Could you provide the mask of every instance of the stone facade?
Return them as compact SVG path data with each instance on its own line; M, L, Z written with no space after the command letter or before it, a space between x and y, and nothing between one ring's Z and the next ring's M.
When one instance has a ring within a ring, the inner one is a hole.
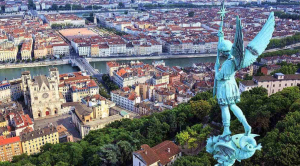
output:
M32 115L34 119L44 118L50 115L57 115L62 114L61 109L61 103L59 95L58 85L59 79L59 73L57 68L51 68L49 71L50 77L47 77L43 75L37 76L33 78L32 80L29 72L24 72L22 73L23 89L25 102L28 106L29 110L31 110Z

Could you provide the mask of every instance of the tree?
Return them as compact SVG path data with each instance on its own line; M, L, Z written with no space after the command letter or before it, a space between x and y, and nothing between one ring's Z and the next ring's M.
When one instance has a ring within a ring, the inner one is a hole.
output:
M52 4L51 9L54 10L58 10L58 8L57 4Z
M298 69L298 66L297 65L289 64L282 64L282 67L280 69L276 70L271 73L270 74L270 75L274 75L276 73L291 74L295 74Z
M292 112L287 115L283 120L278 122L275 129L267 133L267 135L259 141L264 146L263 151L258 153L251 161L253 164L266 165L281 165L285 166L290 165L299 165L300 161L300 154L298 153L300 149L300 139L298 139L300 136L300 111L295 111L297 112Z
M192 149L197 147L207 140L207 138L211 132L212 130L213 129L209 126L208 125L204 127L203 126L202 124L197 124L191 127L186 127L188 128L184 131L183 131L176 135L176 140L183 148L186 144L188 148L189 149L193 150Z
M182 131L184 132L180 132L180 133L176 135L176 140L182 147L183 149L185 144L186 145L187 144L189 139L190 139L190 135L188 131Z
M81 147L78 143L73 144L70 148L70 152L69 150L71 160L70 161L69 160L70 164L75 165L83 165L81 164L83 160L84 160L82 156L83 152L82 148Z
M178 125L180 126L180 132L181 130L182 124L183 126L185 122L187 117L185 113L183 112L182 112L180 113L179 114L177 118Z
M71 10L71 5L67 3L65 6L66 11L67 10Z
M214 159L213 160L212 155L209 154L204 151L202 152L201 152L196 156L183 156L176 160L173 165L176 166L202 166L215 165L216 163Z
M194 115L200 120L202 121L209 113L211 109L211 106L207 101L201 100L197 101L192 101L190 102L191 106L191 110Z
M194 11L190 11L189 13L188 11L188 16L190 17L194 17Z
M131 164L131 154L143 144L147 144L152 147L166 140L173 140L175 135L176 141L187 150L197 149L201 150L200 154L196 156L184 156L178 159L174 164L176 166L187 166L212 165L216 164L211 155L207 154L204 147L205 143L211 132L221 130L218 126L211 123L221 112L211 91L198 94L188 103L179 104L178 106L170 110L135 119L124 119L110 123L101 129L90 131L88 135L78 143L61 143L52 145L48 144L41 148L41 153L29 156L26 153L19 156L14 156L13 160L10 165L17 166L27 166L39 165L44 166L69 164L74 166L81 165L89 165L93 166L101 165L105 166L126 165ZM261 135L257 139L258 143L262 143L263 149L259 151L250 159L234 163L238 166L273 165L300 165L299 152L300 138L300 114L299 109L300 91L299 87L294 87L286 88L281 91L269 96L265 88L259 87L242 93L240 103L237 104L243 111L249 123L252 127L253 133ZM198 103L211 104L211 109L209 113L211 118L204 124L198 123L203 119L199 119L194 112L198 108L192 108L192 104L202 109L203 105ZM231 129L233 133L240 133L244 130L238 119L232 116ZM180 124L184 126L184 130L180 131L179 127L174 128ZM216 121L221 122L221 118ZM176 125L174 126L174 117Z
M118 7L120 8L124 8L126 6L121 2L119 2Z
M69 166L69 163L64 162L61 161L59 162L54 166Z
M132 161L132 152L135 150L129 142L125 141L119 141L117 144L118 149L119 153L120 153L119 158L120 163L122 163L122 165L127 166L125 165L130 165Z
M102 163L104 165L117 165L118 161L119 163L118 158L119 154L117 153L119 153L118 148L116 145L111 144L107 144L100 148L99 152L98 153L98 154L100 158L101 162L98 164L101 165L100 163Z

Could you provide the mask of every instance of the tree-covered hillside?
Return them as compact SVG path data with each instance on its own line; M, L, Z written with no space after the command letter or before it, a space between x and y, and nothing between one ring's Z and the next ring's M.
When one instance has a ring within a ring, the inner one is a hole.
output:
M216 101L211 92L205 92L196 95L189 103L181 104L176 108L139 119L130 120L128 119L112 123L104 128L96 131L91 131L82 141L74 143L47 144L42 148L42 152L36 155L32 156L23 155L15 157L11 163L8 162L0 163L0 165L5 165L22 166L26 165L57 166L66 166L70 165L79 166L85 165L120 166L132 165L132 152L140 148L140 145L145 144L153 146L165 140L175 140L184 145L187 140L187 148L193 148L192 151L211 134L221 132L222 128L214 122L221 123L221 113ZM300 141L300 91L298 87L290 87L269 97L268 98L266 89L258 88L243 93L239 105L244 112L250 125L253 127L253 133L259 134L258 142L262 143L263 149L255 154L252 158L235 164L238 165L300 165ZM205 152L205 148L201 148L202 151L197 155L193 156L185 156L176 161L175 166L192 166L213 165L215 162L210 154ZM242 126L232 114L231 129L233 133L240 133L244 132ZM184 135L189 135L189 139L184 139Z

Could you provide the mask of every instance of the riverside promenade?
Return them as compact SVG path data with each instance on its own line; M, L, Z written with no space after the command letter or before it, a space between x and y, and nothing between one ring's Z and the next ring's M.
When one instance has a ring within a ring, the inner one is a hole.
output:
M4 69L17 68L36 67L47 66L51 66L60 65L69 64L68 59L64 59L62 60L58 60L46 61L32 62L24 63L26 62L14 63L7 63L3 65L4 64L0 64L0 69Z
M177 55L173 55L167 54L163 55L147 56L127 56L119 57L115 56L107 57L94 57L84 58L89 62L93 62L108 61L112 61L131 60L150 60L169 59L173 59L188 58L207 57L211 57L216 56L216 53L211 53L213 54L193 54ZM42 61L36 62L8 63L4 64L0 64L0 69L20 68L33 67L50 66L61 65L70 64L69 59L59 59L61 60Z
M169 59L174 59L191 58L208 57L212 57L216 56L216 53L213 53L209 54L193 54L177 55L163 54L165 55L145 56L127 56L119 57L115 56L107 57L99 57L85 58L90 62L107 61L114 61L131 60L152 60Z

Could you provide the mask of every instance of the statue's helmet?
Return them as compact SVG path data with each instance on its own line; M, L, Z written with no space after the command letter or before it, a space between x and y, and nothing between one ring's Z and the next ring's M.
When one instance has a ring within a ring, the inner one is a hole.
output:
M232 41L227 40L223 40L218 46L218 50L220 51L227 52L225 51L230 51L233 45L231 42Z

